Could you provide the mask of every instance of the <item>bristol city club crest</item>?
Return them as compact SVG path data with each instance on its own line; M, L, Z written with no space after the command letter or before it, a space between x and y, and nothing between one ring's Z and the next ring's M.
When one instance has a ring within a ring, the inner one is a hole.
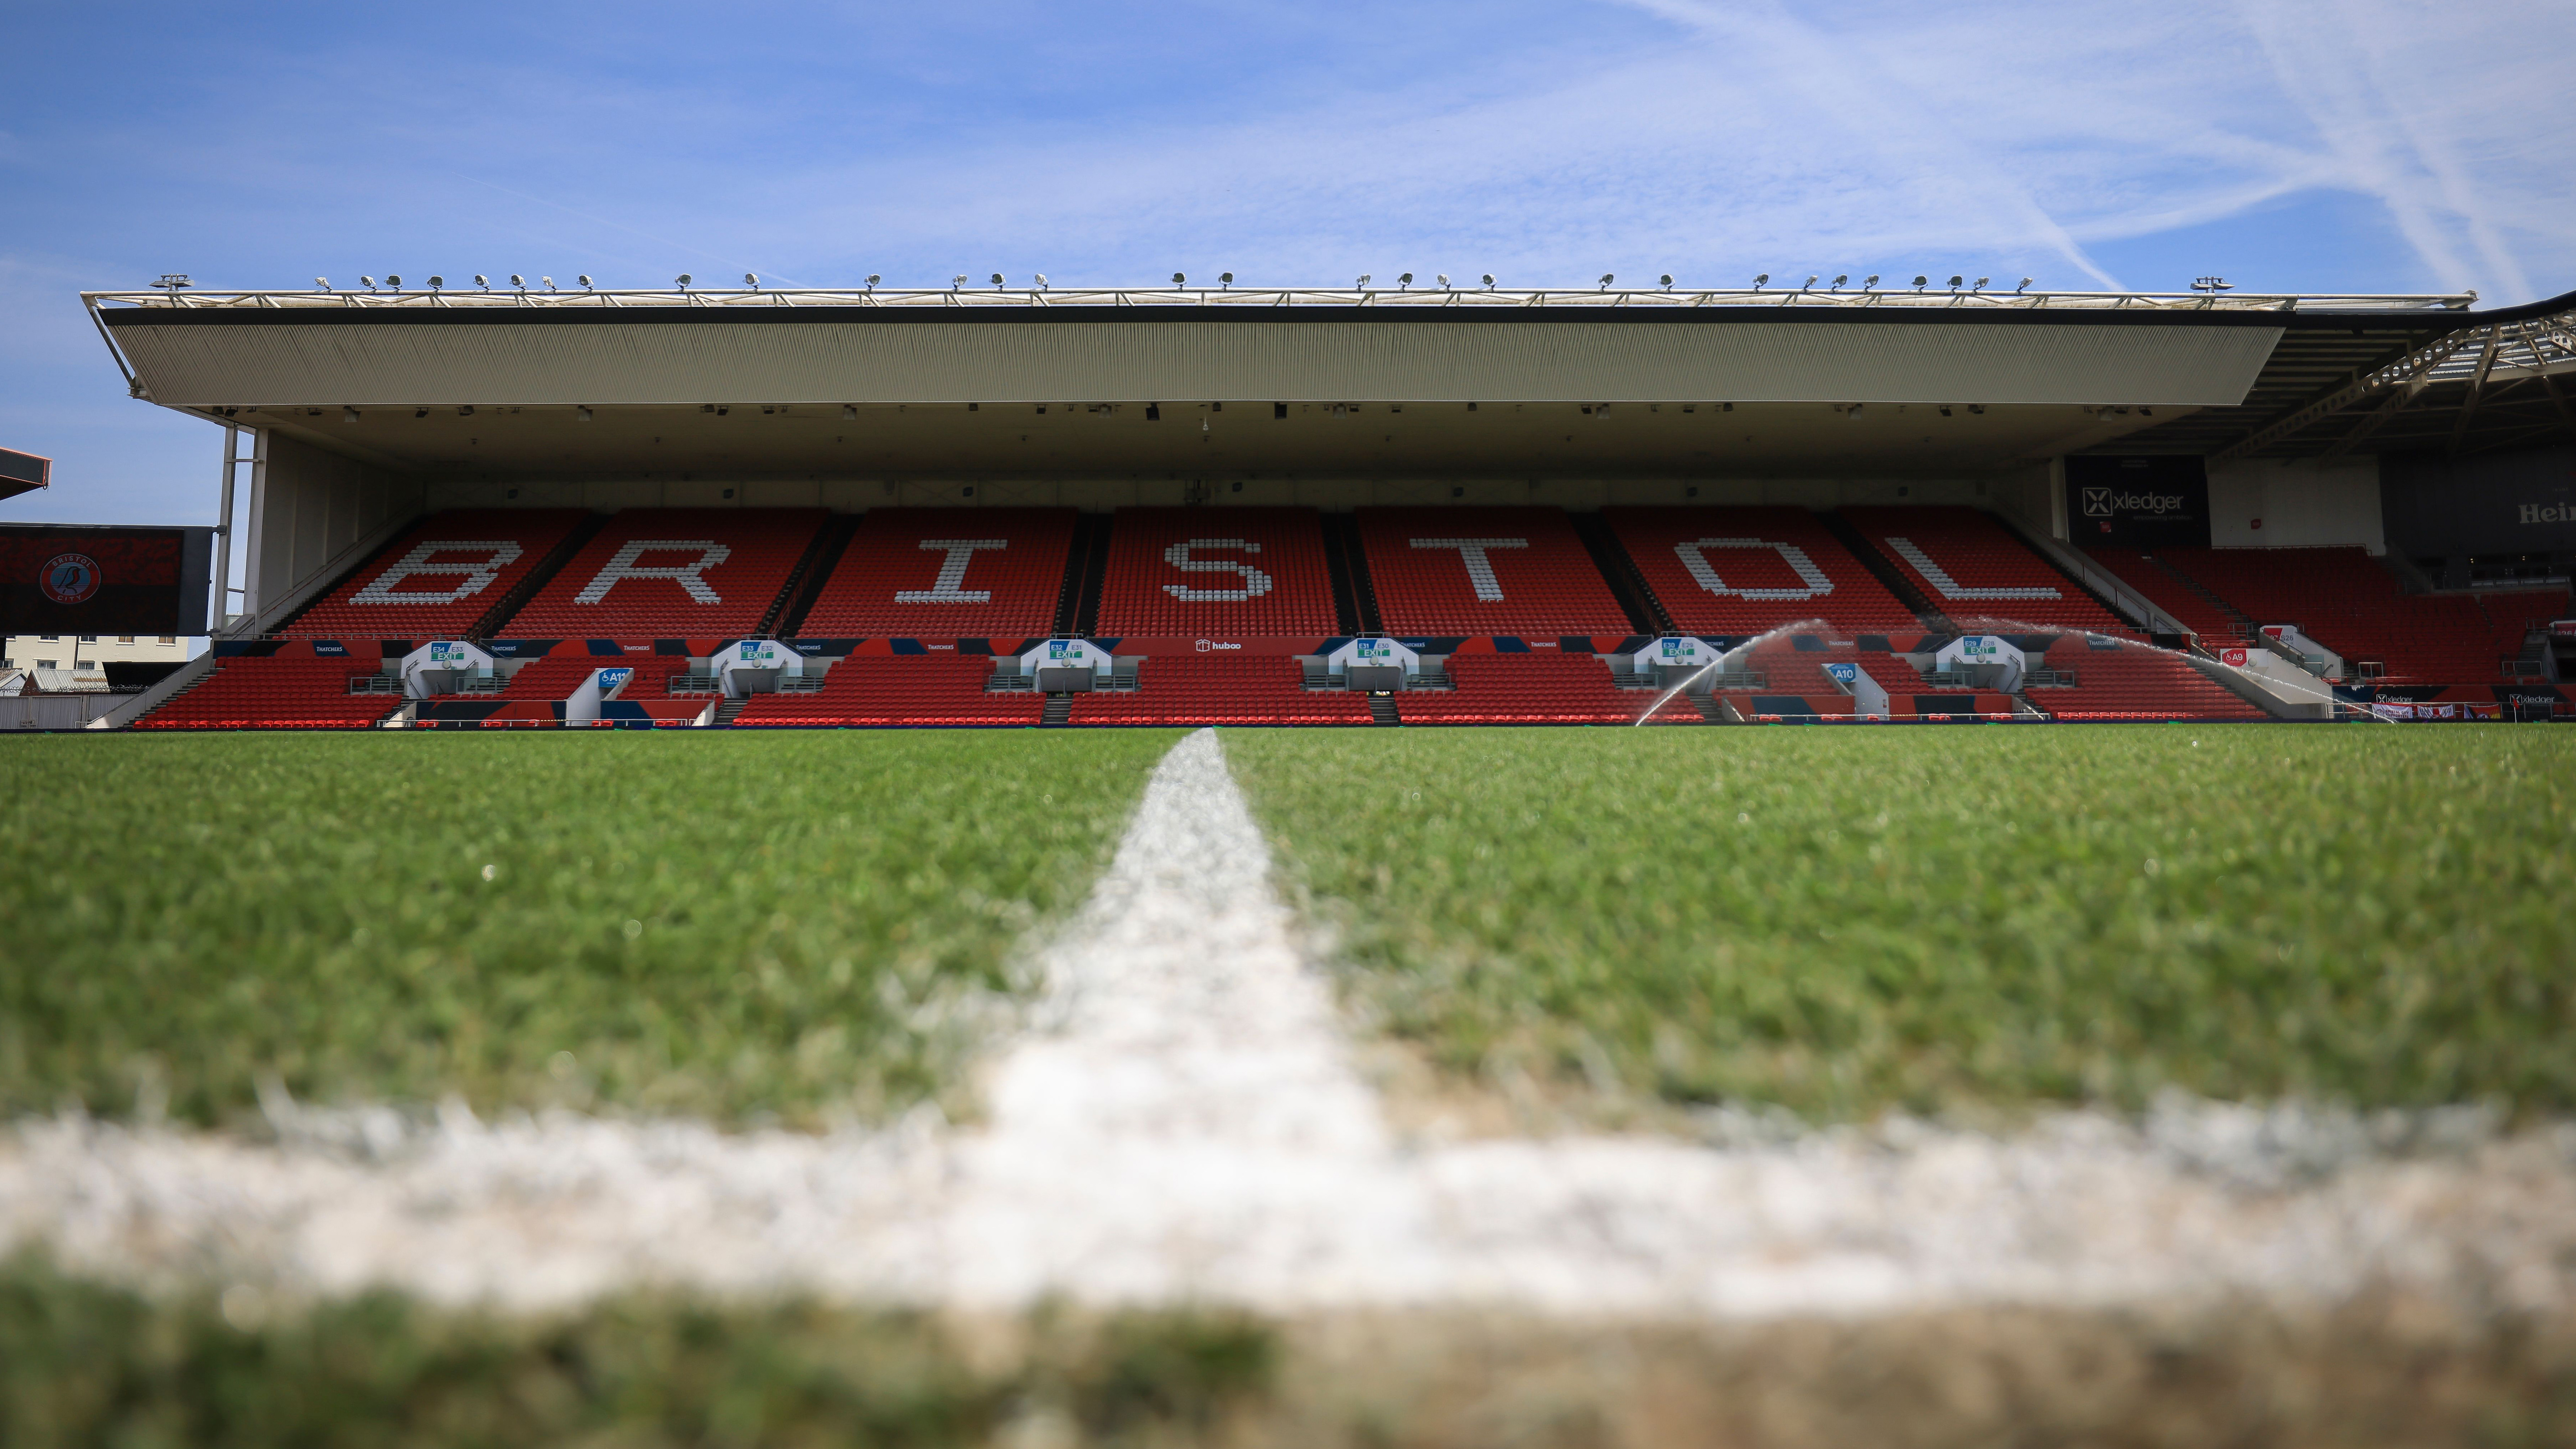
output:
M60 605L76 605L91 599L101 584L101 569L94 559L81 553L65 553L48 560L41 569L38 582L45 597Z

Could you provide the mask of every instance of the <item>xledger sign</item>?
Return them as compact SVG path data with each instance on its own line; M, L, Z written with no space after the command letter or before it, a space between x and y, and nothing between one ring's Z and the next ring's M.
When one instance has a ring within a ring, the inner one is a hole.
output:
M2203 460L2196 456L2112 457L2077 456L2065 459L2069 539L2079 546L2200 547L2209 544L2208 490Z
M213 529L207 528L136 528L0 525L0 634L65 634L202 635L206 633Z

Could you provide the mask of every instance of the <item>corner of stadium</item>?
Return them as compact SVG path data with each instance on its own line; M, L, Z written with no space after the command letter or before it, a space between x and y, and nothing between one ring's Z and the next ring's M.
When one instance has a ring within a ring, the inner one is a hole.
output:
M486 291L86 293L133 394L224 429L214 577L230 578L236 489L247 487L242 589L222 603L210 651L91 723L132 729L1842 723L2570 717L2570 404L2576 297L2482 313L2464 296L2002 294L1949 291Z

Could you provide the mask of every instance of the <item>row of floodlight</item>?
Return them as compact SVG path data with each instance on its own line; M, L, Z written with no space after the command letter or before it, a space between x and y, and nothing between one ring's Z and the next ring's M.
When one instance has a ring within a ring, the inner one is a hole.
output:
M1992 283L1989 277L1978 277L1971 284L1961 275L1948 278L1948 290L1980 293ZM165 274L152 286L174 292L194 285L185 274ZM2224 291L2231 285L2215 278L2202 278L2192 284L2196 291ZM1833 277L1825 290L1836 293L1851 283L1848 273ZM1804 292L1815 290L1822 274L1811 274L1802 286L1782 290ZM758 291L762 285L757 274L746 272L742 278L744 289ZM523 293L531 287L524 276L511 273L507 283ZM1755 276L1750 290L1759 293L1771 284L1770 273ZM1436 274L1435 285L1439 290L1459 290L1447 274ZM675 287L685 292L693 286L693 275L684 272L675 278ZM398 291L404 286L400 275L388 273L382 287ZM1862 279L1860 291L1874 291L1882 278L1876 273ZM552 276L540 276L535 284L548 292L560 291ZM429 291L440 291L446 286L443 276L433 275L425 279ZM993 290L1006 290L1006 276L996 271L988 279ZM1409 290L1416 278L1409 271L1398 276L1397 290ZM1373 274L1362 274L1355 280L1355 290L1371 290ZM1658 277L1659 289L1669 292L1675 288L1675 278L1669 273ZM1492 291L1498 286L1495 274L1485 273L1479 279L1484 290ZM370 292L380 291L376 277L362 274L359 282ZM488 292L493 288L489 278L479 273L471 279L478 288ZM1927 275L1913 277L1913 291L1922 292L1932 283ZM1615 274L1605 272L1599 279L1599 290L1608 291L1615 282ZM1228 271L1218 275L1219 289L1230 289L1235 275ZM1175 271L1170 278L1174 288L1186 288L1187 274ZM584 290L596 290L592 276L581 274L575 280ZM963 290L970 277L956 273L950 291ZM1042 273L1032 276L1037 290L1049 290L1049 279ZM326 277L314 278L316 291L334 291ZM2025 276L2015 288L2016 295L2025 291L2034 279ZM869 291L883 280L878 273L865 278Z

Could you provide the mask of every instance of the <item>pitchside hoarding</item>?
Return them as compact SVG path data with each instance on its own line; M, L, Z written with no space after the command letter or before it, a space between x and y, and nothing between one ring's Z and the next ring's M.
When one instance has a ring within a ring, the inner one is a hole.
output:
M172 528L0 525L0 634L139 635L204 635L207 631L213 529L204 527Z
M2381 460L2381 497L2384 529L2390 546L2413 558L2576 552L2576 447L2559 446L2508 453L2452 457L2436 454L2390 454Z
M2107 457L2073 456L2065 460L2066 514L2070 539L2079 546L2206 547L2210 543L2208 491L2204 460L2196 456Z

